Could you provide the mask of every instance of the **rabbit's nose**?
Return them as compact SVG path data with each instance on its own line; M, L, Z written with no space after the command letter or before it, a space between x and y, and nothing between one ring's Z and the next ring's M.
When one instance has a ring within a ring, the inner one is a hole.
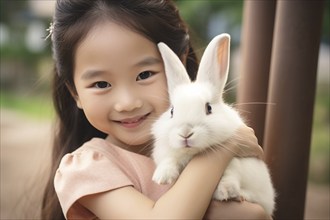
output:
M194 133L195 132L189 132L191 133L184 134L180 134L181 137L185 139L189 139Z

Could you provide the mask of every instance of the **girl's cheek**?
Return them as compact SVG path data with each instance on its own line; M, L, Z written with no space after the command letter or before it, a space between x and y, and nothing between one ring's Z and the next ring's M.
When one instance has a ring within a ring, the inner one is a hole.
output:
M107 103L103 101L99 100L95 98L90 98L92 99L84 100L83 101L83 109L85 113L85 114L90 115L96 115L94 116L100 115L105 113Z

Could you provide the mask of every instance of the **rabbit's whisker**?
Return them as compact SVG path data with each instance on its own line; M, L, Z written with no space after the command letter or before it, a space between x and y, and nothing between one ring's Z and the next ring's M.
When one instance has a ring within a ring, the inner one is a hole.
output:
M231 105L235 106L248 105L276 105L276 103L264 102L248 102L244 103L234 103Z

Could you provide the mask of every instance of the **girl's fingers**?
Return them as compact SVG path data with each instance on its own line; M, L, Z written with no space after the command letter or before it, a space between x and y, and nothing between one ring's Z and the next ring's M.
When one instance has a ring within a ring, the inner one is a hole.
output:
M263 150L261 147L258 143L257 137L256 137L253 129L247 126L241 126L237 131L234 136L225 142L222 146L224 148L230 151L239 157L256 157L260 159L264 159Z

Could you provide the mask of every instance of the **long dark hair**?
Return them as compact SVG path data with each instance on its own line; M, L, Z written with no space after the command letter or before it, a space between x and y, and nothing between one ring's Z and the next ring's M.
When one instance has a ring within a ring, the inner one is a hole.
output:
M55 63L53 79L53 99L54 105L58 118L53 145L51 173L44 194L41 215L41 219L64 219L59 202L54 189L53 182L54 175L62 157L67 153L74 151L85 142L93 137L100 137L104 138L106 135L92 126L88 121L83 113L77 106L72 94L75 93L75 87L73 81L73 73L75 54L76 49L93 25L94 25L101 19L107 19L125 26L130 29L141 34L156 43L160 42L164 42L180 57L187 54L186 67L191 79L195 79L198 66L198 62L190 41L187 26L181 18L177 9L173 2L169 0L57 0L53 23L52 42L53 56Z

